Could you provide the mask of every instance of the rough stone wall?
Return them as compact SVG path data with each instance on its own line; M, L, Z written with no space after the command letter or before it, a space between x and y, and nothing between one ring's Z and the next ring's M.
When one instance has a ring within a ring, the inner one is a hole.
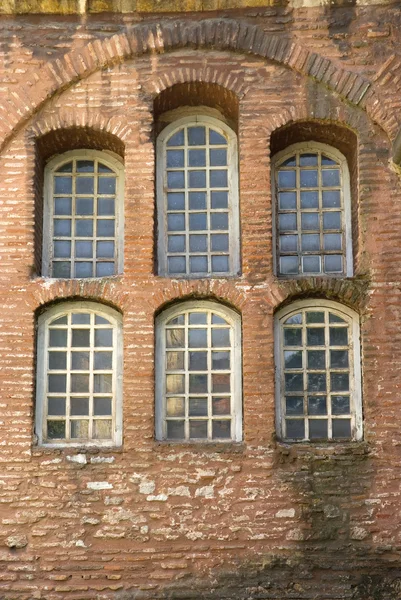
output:
M152 599L396 600L401 598L400 444L401 302L401 224L399 171L392 161L392 145L400 124L400 9L394 6L330 6L294 9L287 6L183 15L101 14L94 16L10 16L1 18L0 78L0 200L0 597L7 600ZM154 213L154 102L164 88L199 81L223 86L238 98L238 127L242 253L242 276L228 279L180 281L155 276ZM36 315L55 300L85 298L113 305L122 312L124 327L124 442L121 449L40 449L33 436ZM285 445L275 439L274 414L273 314L286 301L309 296L335 299L355 309L360 314L363 385L364 441L359 443ZM237 308L243 318L243 444L162 443L154 441L154 315L168 302L187 297L219 299ZM354 274L352 279L306 278L299 281L279 281L273 274L270 163L270 140L274 131L300 121L299 130L332 128L333 143L352 141ZM44 280L39 273L41 167L50 154L89 138L93 148L104 142L125 155L125 240L124 275L101 280L79 281ZM339 135L347 127L356 135Z

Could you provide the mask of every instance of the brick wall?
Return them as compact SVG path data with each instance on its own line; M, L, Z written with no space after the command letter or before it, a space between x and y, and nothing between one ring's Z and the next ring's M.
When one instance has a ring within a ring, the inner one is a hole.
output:
M400 87L399 73L400 13L398 5L291 8L284 6L181 15L101 14L94 16L4 16L1 20L0 65L0 355L0 597L7 599L191 599L394 600L400 597L401 578L399 488L400 409L401 224L399 171L391 161L392 143L399 129ZM211 90L210 105L238 122L242 275L230 279L173 280L155 275L154 115L177 106L177 101ZM80 298L98 301L117 308L123 314L124 352L123 447L115 449L40 448L34 438L35 359L36 317L53 302ZM182 298L211 298L228 304L241 312L243 341L243 443L158 443L154 438L154 318L165 305ZM284 302L307 297L334 299L352 308L360 315L363 388L364 440L358 443L284 444L275 438L273 315ZM348 152L351 173L355 276L349 279L311 278L284 280L273 276L270 142L281 144L289 126L329 139ZM51 155L77 147L110 149L124 156L125 178L124 274L99 280L45 280L40 273L42 166ZM180 83L180 94L160 93Z

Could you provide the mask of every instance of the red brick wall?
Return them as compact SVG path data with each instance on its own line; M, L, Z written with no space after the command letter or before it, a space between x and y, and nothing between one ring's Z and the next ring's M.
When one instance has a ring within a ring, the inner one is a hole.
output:
M399 514L399 483L401 338L398 325L401 315L401 221L399 176L391 162L391 142L398 130L399 93L395 58L390 58L400 38L398 8L378 7L297 10L274 8L229 13L243 28L237 33L209 24L199 33L164 30L165 53L128 53L123 37L108 41L109 36L126 31L138 17L101 16L91 19L28 17L1 19L2 39L0 202L0 597L8 599L143 599L170 598L385 600L399 598L401 524ZM223 85L238 97L242 275L235 279L176 281L154 275L154 103L160 91L174 84L198 81ZM124 444L115 450L37 448L33 434L35 355L35 317L47 304L62 299L86 298L113 305L122 312L124 327ZM273 274L270 172L270 135L295 120L329 126L332 122L355 132L352 168L356 275L351 279L308 278L297 281L278 280ZM154 440L154 316L166 303L186 297L213 298L228 303L241 312L243 336L244 443L238 444L159 443ZM289 445L275 439L273 314L284 301L310 296L337 299L360 313L365 441L357 443ZM37 251L40 228L41 157L73 147L72 129L87 139L93 131L93 147L114 135L125 150L125 244L124 275L98 281L46 281L39 276ZM90 40L107 40L82 52L83 63L69 51L85 46ZM152 36L141 29L142 49ZM294 46L277 46L275 40L294 42ZM190 33L198 40L188 48ZM171 25L170 16L160 20Z

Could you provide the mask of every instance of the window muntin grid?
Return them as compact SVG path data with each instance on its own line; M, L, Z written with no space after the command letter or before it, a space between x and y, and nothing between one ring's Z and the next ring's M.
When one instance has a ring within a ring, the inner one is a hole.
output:
M91 151L68 152L63 156L51 161L46 170L46 204L44 218L44 238L43 271L45 275L58 278L82 278L111 276L121 271L122 245L120 226L119 200L122 184L121 166L118 161L102 154Z
M176 277L203 277L224 275L237 273L239 269L238 247L239 241L237 206L237 172L236 139L232 131L215 119L203 117L183 119L166 128L159 137L158 201L159 205L159 273Z
M324 274L332 276L352 275L352 259L348 170L344 157L332 149L321 144L315 144L293 146L277 157L275 163L276 219L277 268L278 274L285 276L310 275Z
M157 324L157 354L156 397L158 405L156 430L158 438L179 441L214 441L241 440L240 365L239 316L232 314L227 314L219 308L211 308L209 303L192 304L186 309L162 315Z
M83 443L91 445L114 445L121 442L121 373L120 339L120 319L109 308L106 312L82 303L76 303L69 309L51 310L49 315L43 315L39 323L38 344L38 369L37 432L41 443L48 445L79 445Z
M278 427L283 438L292 441L313 440L341 440L360 439L362 433L360 393L360 384L358 336L358 326L355 316L330 306L316 302L311 305L302 305L298 303L295 310L287 310L284 316L277 321L276 358L278 369L277 389L279 406L278 415Z

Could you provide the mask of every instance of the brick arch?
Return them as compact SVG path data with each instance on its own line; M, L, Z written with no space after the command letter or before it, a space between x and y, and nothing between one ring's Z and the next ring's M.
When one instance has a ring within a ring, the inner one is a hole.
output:
M176 21L159 24L140 24L129 29L126 33L116 34L103 40L90 41L87 45L38 67L25 83L10 91L8 98L0 108L0 150L5 146L13 134L53 95L64 90L77 81L87 77L98 70L126 60L136 55L163 53L184 47L223 50L252 54L288 67L321 83L347 101L366 110L372 120L379 124L391 139L397 134L398 122L392 113L387 114L384 105L373 88L371 81L357 74L337 66L333 61L309 50L296 42L265 32L261 26L237 22L232 19L211 19L194 22Z
M247 300L245 292L236 288L230 281L215 279L197 281L185 280L171 280L168 286L163 287L153 294L150 300L155 314L160 312L172 303L184 300L203 299L208 299L222 302L241 312Z

